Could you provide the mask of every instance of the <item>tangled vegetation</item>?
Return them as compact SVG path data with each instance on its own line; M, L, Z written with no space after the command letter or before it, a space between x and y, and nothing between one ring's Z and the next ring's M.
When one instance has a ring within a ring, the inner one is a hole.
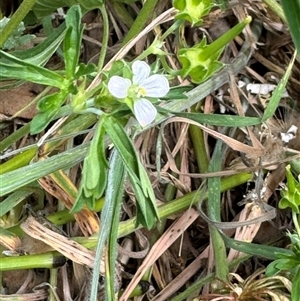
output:
M300 300L300 229L299 220L300 192L300 106L299 102L300 88L300 4L298 0L246 0L242 1L184 0L110 0L40 0L0 1L0 88L0 248L1 300L180 300L232 300L236 301L265 300Z

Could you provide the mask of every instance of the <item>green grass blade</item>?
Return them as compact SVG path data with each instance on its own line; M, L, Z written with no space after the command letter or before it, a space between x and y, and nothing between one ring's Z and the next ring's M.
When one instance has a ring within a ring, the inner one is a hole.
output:
M275 260L279 258L276 255L276 253L280 253L293 254L291 250L265 245L258 244L245 242L243 241L238 241L228 237L224 234L222 234L223 240L224 240L227 247L245 253L260 257L265 258L272 260Z
M214 251L215 261L216 276L220 279L226 281L229 272L227 264L226 254L226 250L224 242L217 228L213 225L209 225L209 229L211 237L212 246ZM221 221L221 202L220 198L221 194L221 177L212 177L214 178L209 178L207 182L208 188L207 212L210 219L214 221ZM210 163L208 169L209 172L216 172L221 170L222 164L222 155L224 152L223 145L222 141L218 140Z
M298 0L281 0L281 4L285 15L286 16L286 20L289 26L289 27L293 41L297 50L298 56L300 60L300 1Z
M7 213L16 206L24 200L24 199L33 194L35 194L40 201L43 201L44 195L44 193L42 189L41 190L37 184L35 185L30 187L26 187L22 189L16 191L10 195L0 203L0 217L1 217Z
M262 122L263 122L272 117L274 114L278 106L281 99L283 93L286 87L287 82L291 72L296 56L296 51L288 67L286 72L274 91L270 100L269 103L266 108L264 114L262 118Z
M291 298L292 296L292 301L298 301L300 298L300 270L298 267L298 270L293 280L292 289Z
M257 117L244 117L232 115L220 114L211 114L197 113L171 112L175 115L179 117L187 118L193 120L202 124L204 123L210 125L221 126L234 127L238 127L256 125L261 123L261 119Z
M101 259L105 243L109 236L110 247L114 247L116 242L116 237L115 233L118 229L118 224L115 219L119 217L120 205L123 193L123 185L125 177L125 171L123 162L116 149L114 150L110 162L110 167L108 175L108 180L105 201L101 214L101 230L99 236L98 245L97 245L95 261L99 263ZM97 301L98 283L100 268L100 264L96 264L93 273L90 301ZM107 292L109 296L108 300L114 300L114 265L109 258L110 265L110 269L106 272L113 276L106 280ZM110 250L112 258L115 259L116 254L116 250Z
M0 176L0 196L2 196L28 184L42 177L60 169L66 169L71 167L82 161L86 154L89 144L85 144L60 154L53 156L46 160L43 160L4 174Z

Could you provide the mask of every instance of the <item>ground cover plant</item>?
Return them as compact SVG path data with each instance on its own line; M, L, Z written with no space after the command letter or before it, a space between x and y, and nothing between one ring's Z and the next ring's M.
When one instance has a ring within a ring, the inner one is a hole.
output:
M263 300L300 300L300 228L299 224L300 176L299 94L300 88L299 51L300 1L220 1L200 0L148 1L120 0L110 1L25 0L13 2L0 1L0 83L1 143L0 190L1 300Z

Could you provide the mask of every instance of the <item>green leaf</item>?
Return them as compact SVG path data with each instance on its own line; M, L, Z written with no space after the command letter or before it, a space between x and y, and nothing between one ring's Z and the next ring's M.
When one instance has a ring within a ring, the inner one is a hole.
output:
M131 141L124 130L122 126L118 121L118 120L111 116L107 116L104 125L107 133L112 140L115 146L118 150L128 171L130 170L130 173L137 175L138 173L138 168L136 152L133 145Z
M199 25L203 22L202 18L208 14L213 6L213 1L211 0L174 0L173 3L174 8L178 9L179 13L176 15L176 19L189 21L192 25L193 26Z
M83 13L87 12L87 11L101 7L103 4L103 0L50 0L52 1L46 0L37 0L33 8L33 11L37 17L38 18L46 17L47 16L52 13L59 8L64 7L70 7L73 5L80 4L83 9Z
M104 142L105 134L105 130L102 122L99 122L95 135L90 148L88 157L90 164L89 168L87 168L87 172L92 172L92 175L88 174L87 177L87 181L86 185L87 189L94 191L95 198L100 198L103 194L106 186L107 180L107 172L108 166L105 154L105 146ZM94 171L90 170L93 169Z
M38 19L39 18L45 17L51 14L56 10L59 8L66 6L66 4L64 0L50 0L52 1L46 0L37 0L35 4L32 9Z
M278 259L275 260L268 265L266 271L266 275L269 277L274 275L282 271L289 271L290 275L294 275L297 269L299 268L300 264L299 260L294 254L290 254L276 253Z
M209 47L206 43L206 37L204 37L200 43L191 48L181 48L178 53L178 57L181 64L182 65L181 74L184 77L190 76L194 83L201 83L223 66L222 62L218 62L218 58L223 50L223 47L210 52L210 56L208 57L202 55L205 49Z
M163 99L169 99L171 100L176 99L180 99L187 98L187 97L184 93L189 91L193 88L192 87L191 85L187 86L181 86L171 87L168 93Z
M280 259L282 260L278 260L276 266L275 266L278 270L283 271L291 271L295 268L299 266L299 260L291 259Z
M91 198L90 197L86 197L84 191L83 192L83 187L80 187L78 193L76 200L70 212L70 213L74 213L78 212L83 209L86 205L88 208L92 208L93 206L94 205L90 203ZM82 182L84 179L84 177L82 177Z
M81 20L82 16L80 6L74 4L68 11L66 17L66 24L67 30L63 45L65 46L63 48L65 64L66 72L66 78L72 80L74 76L77 66L81 48L81 42L83 30L83 26L81 24Z
M276 269L276 265L278 261L279 260L274 260L276 261L271 262L267 267L265 272L266 276L270 277L275 275L279 273L280 271L277 267Z
M298 214L300 211L299 212L300 200L300 183L296 180L291 172L291 168L289 164L286 167L286 174L287 182L286 189L282 189L281 191L281 195L282 197L278 205L280 209L284 209L288 207L290 207L294 212Z
M31 40L36 37L35 36L30 34L24 34L25 29L24 22L21 22L18 26L5 42L5 43L2 48L2 49L6 49L10 50L14 48L15 49L22 47L31 42ZM5 17L0 20L0 32L2 31L7 24L9 22L10 18Z
M293 160L290 162L292 170L293 170L293 172L300 175L300 160L299 158L294 160Z
M92 73L97 71L97 68L95 64L90 64L86 65L82 63L80 63L78 68L77 69L75 74L74 77L76 79L80 78L80 77L92 74Z
M299 209L297 205L295 205L291 196L283 196L280 201L278 205L278 206L280 209L284 209L288 208L288 207L292 209L292 211L298 214L299 213Z
M291 73L292 69L295 59L295 54L290 62L288 67L283 77L273 92L272 96L265 110L264 114L262 118L262 122L263 122L272 117L277 109L278 105L285 90L288 79Z
M87 11L99 8L103 6L105 0L88 0L90 1L82 0L78 0L77 3L78 3Z
M66 31L66 27L64 22L56 29L44 40L36 46L32 48L22 51L15 51L10 54L22 60L24 60L34 65L43 65L50 59L53 54L57 49L64 38ZM2 62L2 57L1 60Z
M300 23L300 1L298 0L281 0L280 2L287 20L293 41L296 47L298 53L298 57L300 60L300 37L299 33Z
M67 85L64 78L59 74L55 72L39 66L33 64L20 59L11 55L0 50L0 55L9 61L9 64L0 62L0 66L1 70L0 75L0 79L20 79L44 85L57 87L62 89Z
M55 111L47 111L45 112L39 113L35 116L30 124L30 131L31 135L37 134L44 130L48 124L52 121L55 116L57 112Z
M139 172L141 183L141 187L145 196L147 196L149 200L150 201L146 203L146 207L143 212L146 213L144 214L151 217L149 218L156 216L157 219L159 219L159 216L157 211L156 200L152 186L148 175L144 167L140 161L141 160L138 160ZM151 214L148 213L152 212L151 213Z
M136 221L137 225L141 224L145 227L149 229L152 228L155 223L155 220L158 215L155 203L152 199L146 197L141 187L141 184L136 182L131 178L130 179L131 185L132 185L136 200L137 200L136 204L137 208L136 215Z
M107 116L104 125L107 133L111 139L119 154L122 159L129 176L131 184L133 188L137 202L137 222L141 222L143 226L149 228L153 227L157 216L155 199L152 186L145 170L140 162L133 145L130 139L125 131L118 121L112 116Z
M47 95L40 100L37 106L40 111L33 119L30 125L30 133L32 134L36 134L40 132L45 129L47 125L51 122L56 115L67 96L67 91L61 90L62 91L49 95Z
M82 174L82 179L81 184L77 198L71 212L77 212L83 208L81 207L85 205L92 210L94 209L95 200L101 197L105 190L107 182L107 172L108 166L105 154L105 145L104 141L105 135L105 129L103 126L105 120L104 115L100 120L97 127L86 158L85 157L84 164Z
M61 100L65 98L66 96L66 94L59 92L54 93L49 95L47 95L41 99L40 100L37 105L37 109L41 112L46 112L48 111L57 109L61 104Z

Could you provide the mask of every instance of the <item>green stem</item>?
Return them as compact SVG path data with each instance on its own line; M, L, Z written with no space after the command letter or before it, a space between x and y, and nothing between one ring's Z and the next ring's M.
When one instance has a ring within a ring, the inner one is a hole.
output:
M101 72L104 62L107 50L108 41L109 37L109 22L107 13L105 5L103 5L99 8L100 10L102 15L103 27L103 32L102 45L100 54L98 62L98 72Z
M55 269L50 269L50 280L49 282L52 288L56 288L57 286L58 270L57 268L53 268ZM56 301L57 299L52 289L50 289L49 293L50 297L49 295L49 301Z
M178 28L185 23L184 22L183 20L176 20L167 30L165 33L164 32L160 39L163 41L164 40Z
M143 60L148 56L155 53L155 51L157 48L158 47L154 44L157 44L159 41L156 39L155 38L151 45L138 56L135 60Z
M178 75L181 73L178 71L174 70L169 67L165 59L165 55L161 49L160 49L162 46L164 42L162 42L182 24L182 20L175 22L161 37L157 36L155 38L151 45L139 55L136 59L137 60L142 60L146 58L148 56L152 54L159 55L159 56L164 68L167 72L168 73L172 75Z
M199 128L200 127L194 125L190 125L189 128L189 133L191 137L192 142L196 157L198 168L200 173L203 173L207 172L209 163L209 159L207 155L204 136L203 130ZM195 107L192 107L192 111L195 112Z
M17 10L13 15L7 24L3 29L0 34L0 48L2 48L6 41L14 31L19 25L24 18L34 5L36 1L37 0L23 0L23 1Z
M142 8L139 13L133 24L127 34L123 42L122 43L122 47L127 44L130 40L139 34L149 19L149 18L153 13L158 0L147 0Z
M58 252L54 251L55 252L49 252L41 254L28 255L24 256L6 257L1 257L0 262L0 271L9 271L18 269L22 269L45 268L52 268L62 266L66 261L65 257Z
M197 190L184 195L181 197L171 201L159 207L158 206L158 211L160 219L163 220L170 216L178 213L188 208L192 205L196 205L199 201L203 194L203 190ZM241 173L236 175L230 176L221 180L221 192L231 189L247 182L252 178L252 173ZM70 214L68 210L64 210L47 216L47 219L57 225L62 225L74 221L74 215ZM118 232L118 238L120 238L130 234L141 228L140 224L137 228L136 223L136 218L132 218L122 222L120 222ZM88 248L94 248L97 243L98 238L98 234L89 238L74 238L74 240ZM98 212L102 210L105 199L106 198L102 198L96 202L95 212ZM22 232L19 226L16 226L8 230L20 236ZM206 192L203 198L207 199L208 194ZM0 272L1 270L1 259L0 261Z
M168 73L170 75L176 76L180 74L180 71L178 70L171 69L168 64L166 60L166 57L162 55L160 57L159 55L161 63L163 67L167 74Z

